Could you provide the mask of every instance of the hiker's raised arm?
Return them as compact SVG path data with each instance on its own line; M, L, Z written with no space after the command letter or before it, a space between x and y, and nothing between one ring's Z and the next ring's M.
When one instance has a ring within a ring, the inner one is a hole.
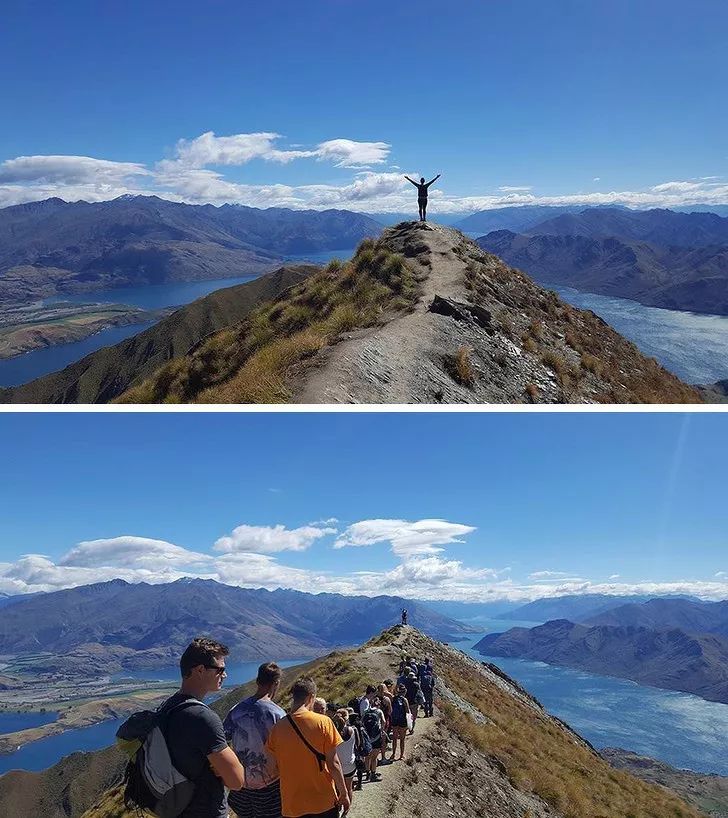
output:
M428 187L432 184L439 178L440 178L441 174L437 174L431 181L427 183L427 187Z
M239 760L235 752L229 747L220 751L209 754L207 758L214 773L218 777L222 780L225 786L232 790L239 790L245 785L245 776L244 769Z
M412 184L416 186L418 186L419 185L407 176L405 174L404 178L406 179Z

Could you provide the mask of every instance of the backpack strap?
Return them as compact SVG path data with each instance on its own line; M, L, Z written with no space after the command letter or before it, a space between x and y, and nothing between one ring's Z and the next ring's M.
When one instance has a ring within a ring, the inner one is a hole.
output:
M325 755L314 748L306 739L289 713L285 718L286 718L298 736L305 745L316 757L320 772L323 772L323 763L326 759Z

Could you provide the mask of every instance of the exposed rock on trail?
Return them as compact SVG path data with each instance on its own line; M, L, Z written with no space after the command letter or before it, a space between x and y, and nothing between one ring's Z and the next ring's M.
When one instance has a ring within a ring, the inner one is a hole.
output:
M521 403L701 402L699 394L644 355L593 313L573 308L454 229L430 223L404 222L384 232L379 243L406 258L422 288L419 300L412 312L383 321L380 326L353 331L315 356L293 390L295 403Z
M351 818L444 818L664 818L700 818L701 813L666 790L610 767L574 730L548 714L538 702L497 667L478 662L458 650L424 636L412 626L396 626L384 631L356 650L338 651L302 666L285 669L281 689L287 691L295 677L311 674L325 700L341 703L364 691L366 686L395 676L402 656L432 657L437 678L434 717L417 719L414 735L407 738L406 759L381 767L382 781L364 784L362 791L355 791ZM99 787L94 805L85 812L59 804L43 813L24 813L33 818L133 818L122 806L118 787L105 792ZM222 715L253 690L252 682L232 690L211 706ZM90 753L86 762L88 774L77 772L77 778L91 785L92 762L103 754ZM286 707L291 703L284 691L280 704ZM103 751L110 767L109 751Z

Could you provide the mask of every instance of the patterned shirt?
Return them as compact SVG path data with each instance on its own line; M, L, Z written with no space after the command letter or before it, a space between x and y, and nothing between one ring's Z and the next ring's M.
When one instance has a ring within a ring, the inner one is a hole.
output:
M258 789L268 786L280 778L276 759L265 747L268 736L274 725L285 716L285 711L270 700L262 700L253 696L243 700L230 710L223 723L226 735L231 740L232 746L245 770L245 789Z

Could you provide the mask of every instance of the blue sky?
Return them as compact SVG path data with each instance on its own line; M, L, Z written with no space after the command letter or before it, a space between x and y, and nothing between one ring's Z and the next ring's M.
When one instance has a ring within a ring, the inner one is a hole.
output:
M133 581L169 581L184 575L209 576L231 584L368 593L401 593L422 598L517 599L591 591L694 592L708 598L728 598L728 554L725 524L725 464L728 459L727 414L336 414L0 414L0 438L4 465L0 473L0 592L13 593L52 589L120 577Z
M0 42L0 104L5 125L0 132L0 206L57 195L69 199L106 199L127 193L156 193L180 201L387 211L412 209L412 190L401 174L444 175L432 192L431 212L459 212L517 203L615 203L643 206L728 202L728 110L721 103L728 80L725 56L728 7L723 0L527 0L442 3L433 0L411 3L341 0L276 0L263 4L217 0L211 3L76 0L72 3L10 1L5 3Z

